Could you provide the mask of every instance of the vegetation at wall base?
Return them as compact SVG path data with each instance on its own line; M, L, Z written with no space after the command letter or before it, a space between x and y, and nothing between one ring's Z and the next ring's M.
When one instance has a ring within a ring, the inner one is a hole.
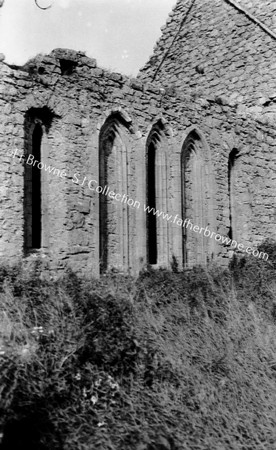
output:
M251 257L233 258L228 270L212 265L206 269L199 267L183 272L145 270L137 279L116 274L110 274L98 280L85 281L70 273L54 282L40 276L39 265L28 271L21 266L0 269L0 414L1 450L54 450L58 449L71 450L208 450L272 450L276 448L276 247L274 242L266 242L261 249L270 255L267 262Z

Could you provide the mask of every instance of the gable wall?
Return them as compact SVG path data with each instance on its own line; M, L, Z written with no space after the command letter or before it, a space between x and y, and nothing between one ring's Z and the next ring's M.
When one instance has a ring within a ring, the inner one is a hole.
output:
M276 79L275 75L276 65L276 40L264 31L255 23L224 0L197 0L188 2L180 0L177 4L171 16L155 49L154 55L140 72L140 78L146 80L156 80L160 85L173 89L177 88L184 92L188 92L192 89L205 96L212 95L225 95L232 100L248 105L257 105L261 107L270 99L274 100L276 89ZM260 9L255 2L240 0L240 4L248 8L251 3L250 10L259 14ZM269 13L272 2L264 5L261 1L262 10L266 12L266 21L270 26ZM188 8L192 3L193 6L180 29L181 21L185 18ZM263 17L263 11L259 19Z

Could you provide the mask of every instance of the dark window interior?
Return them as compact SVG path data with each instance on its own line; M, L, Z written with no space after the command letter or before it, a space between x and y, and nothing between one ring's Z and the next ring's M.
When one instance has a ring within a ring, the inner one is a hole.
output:
M230 223L229 232L228 234L230 239L233 239L233 197L232 180L233 172L236 160L238 155L238 151L237 149L233 149L230 153L228 163L228 182L229 202L229 213Z
M69 60L64 59L60 59L60 64L61 74L64 75L72 75L74 72L77 65L77 62Z
M32 166L32 223L32 248L37 249L41 248L41 169L37 168L37 164ZM41 163L41 149L42 131L41 126L37 125L36 126L33 133L32 140L32 150L34 159Z
M155 168L156 150L155 146L152 142L148 147L147 176L147 198L149 208L156 208L156 191ZM147 213L147 236L148 258L148 264L157 264L157 231L156 216L151 213Z

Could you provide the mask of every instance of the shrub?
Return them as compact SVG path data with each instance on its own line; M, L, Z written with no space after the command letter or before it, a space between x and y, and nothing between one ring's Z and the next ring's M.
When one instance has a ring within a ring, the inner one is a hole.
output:
M26 448L39 450L54 449L76 450L101 449L123 450L242 449L276 448L276 390L275 379L276 361L275 288L276 248L273 243L265 243L263 247L270 256L267 262L251 258L234 259L228 271L214 266L206 269L199 267L181 273L149 269L141 273L138 279L111 274L99 280L84 281L71 273L56 281L41 278L38 265L28 274L19 265L15 268L0 268L0 294L1 298L0 321L0 424L3 431L2 450Z

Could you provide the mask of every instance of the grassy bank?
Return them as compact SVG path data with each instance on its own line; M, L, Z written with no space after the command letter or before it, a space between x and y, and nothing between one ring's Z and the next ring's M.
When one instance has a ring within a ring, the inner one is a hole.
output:
M252 257L233 261L229 270L223 270L215 266L205 270L198 268L182 273L144 271L137 280L117 275L110 275L100 280L84 281L71 274L56 282L40 279L38 267L27 273L20 268L2 268L0 272L1 315L0 320L0 424L3 435L1 449L53 450L57 449L84 450L176 450L180 449L245 450L276 449L276 246L268 243L264 249L270 256L267 263Z

